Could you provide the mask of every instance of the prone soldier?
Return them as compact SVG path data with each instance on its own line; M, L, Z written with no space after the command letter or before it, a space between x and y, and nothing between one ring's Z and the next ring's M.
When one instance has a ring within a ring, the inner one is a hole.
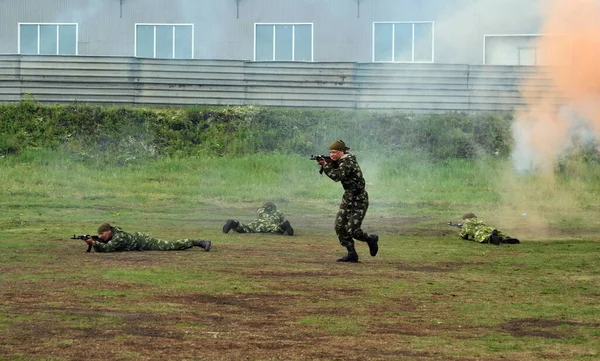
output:
M245 224L233 219L228 219L222 229L225 234L232 230L239 233L270 233L281 234L285 233L289 236L293 236L294 232L293 228L282 212L278 210L275 204L271 202L267 202L257 210L257 218L252 222Z
M501 243L516 244L521 242L517 239L509 236L488 225L483 221L477 218L477 216L473 213L467 213L463 215L461 223L448 222L448 225L460 228L459 236L463 239L468 240L470 239L483 244L489 243L496 245L500 245Z
M98 240L91 236L85 242L97 252L145 251L159 251L182 250L188 249L196 246L201 248L208 252L211 248L211 240L181 239L172 241L155 238L140 232L133 233L127 233L120 228L103 222L98 229Z

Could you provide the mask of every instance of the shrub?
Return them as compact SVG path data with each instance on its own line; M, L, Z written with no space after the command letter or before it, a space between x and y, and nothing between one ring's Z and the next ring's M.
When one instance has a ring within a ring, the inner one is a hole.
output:
M512 119L509 114L411 114L398 111L269 108L253 106L198 106L182 108L107 107L80 104L43 106L28 98L18 103L0 105L0 152L4 154L18 153L28 148L43 148L64 150L82 159L93 159L122 164L144 161L162 155L181 157L202 155L219 156L262 152L293 153L305 155L316 152L324 152L333 140L342 139L356 152L385 155L407 152L418 153L434 161L456 158L470 159L491 154L506 156L510 153L513 144L510 126Z

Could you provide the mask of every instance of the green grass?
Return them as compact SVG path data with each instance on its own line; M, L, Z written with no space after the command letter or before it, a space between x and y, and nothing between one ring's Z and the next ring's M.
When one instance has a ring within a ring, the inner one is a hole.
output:
M334 262L343 252L332 230L342 187L318 174L316 164L303 157L291 155L261 155L233 158L164 159L144 165L96 168L57 153L42 152L0 159L0 183L0 291L0 359L14 360L121 359L293 360L390 359L494 360L499 358L521 360L594 360L600 355L597 339L600 326L598 240L598 169L592 164L565 175L511 176L510 165L501 160L424 162L405 156L360 161L368 183L371 205L363 228L381 234L381 254L371 259L363 243L357 246L362 262L349 265ZM75 233L91 233L105 220L131 231L144 231L162 238L211 238L213 251L100 253L85 253L85 243L68 238ZM295 237L253 234L222 234L221 227L226 219L253 220L256 208L268 199L274 201L295 226ZM470 210L523 242L518 245L489 246L461 240L447 222ZM44 340L39 345L23 340Z

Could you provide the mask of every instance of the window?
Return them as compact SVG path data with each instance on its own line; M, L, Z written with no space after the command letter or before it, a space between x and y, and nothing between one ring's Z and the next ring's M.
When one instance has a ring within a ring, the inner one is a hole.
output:
M373 28L373 62L433 62L433 42L434 22L398 22L396 23L374 23Z
M19 48L17 53L22 54L49 55L77 55L77 24L39 24L19 23L18 40Z
M312 24L255 24L255 55L254 57L256 61L313 61L312 30Z
M493 35L484 35L484 52L483 63L487 65L533 66L538 65L559 65L561 60L554 56L552 58L552 62L548 62L548 57L544 58L542 53L538 51L539 42L543 39L543 35L537 34L495 34Z
M174 25L164 24L136 24L136 33L135 37L136 41L135 52L135 57L158 58L187 59L193 58L193 24L178 24Z

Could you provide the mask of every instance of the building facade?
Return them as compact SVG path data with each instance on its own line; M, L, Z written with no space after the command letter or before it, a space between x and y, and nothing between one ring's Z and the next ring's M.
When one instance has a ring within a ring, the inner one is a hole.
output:
M178 59L212 59L257 61L430 63L488 65L536 65L541 63L534 43L541 33L544 0L235 0L0 0L0 54L107 56Z

